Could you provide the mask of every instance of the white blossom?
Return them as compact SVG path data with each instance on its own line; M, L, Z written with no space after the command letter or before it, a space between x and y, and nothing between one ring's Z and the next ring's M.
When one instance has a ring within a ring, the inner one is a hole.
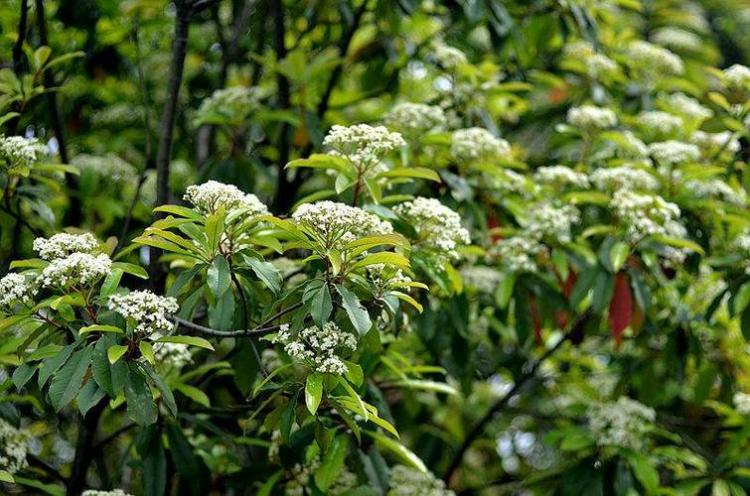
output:
M397 104L385 115L384 120L385 125L390 129L394 129L410 137L417 138L424 134L436 129L440 128L446 124L446 118L443 109L438 106L428 105L420 103L410 103L406 102Z
M205 121L211 121L215 119L214 115L220 116L231 121L235 124L240 124L259 106L259 95L257 89L247 87L238 86L215 90L210 96L202 101L197 113L196 122L201 123Z
M383 290L408 288L410 283L412 282L412 278L404 274L402 270L386 264L374 264L367 267L367 274L368 278L374 285Z
M738 413L742 415L750 415L750 394L742 392L736 392L733 397L733 402Z
M115 312L127 319L132 319L135 323L134 333L150 336L168 334L174 330L175 324L170 321L168 317L178 311L179 307L176 298L159 296L147 290L133 291L127 294L118 294L110 296L107 305L110 310Z
M462 268L460 272L464 285L472 287L481 293L493 293L500 282L501 282L503 277L501 273L491 267L479 266L468 266Z
M683 120L678 116L666 112L658 111L643 111L638 114L637 119L638 126L644 130L649 136L654 137L671 136L677 134L684 126Z
M274 342L283 344L285 352L295 361L303 363L315 372L343 375L347 373L348 368L340 355L357 350L357 340L354 334L342 330L333 322L326 322L322 329L315 325L306 328L293 336L289 330L289 325L282 326L275 338Z
M549 202L543 201L531 206L526 217L521 222L525 230L527 236L538 239L549 238L559 242L568 242L571 238L571 228L580 221L580 215L578 209L571 205L556 206Z
M740 64L735 64L723 70L723 72L725 81L730 87L742 89L750 85L750 68Z
M615 402L598 403L591 406L588 412L589 427L596 441L599 446L614 446L639 450L645 443L644 439L648 433L656 417L654 410L634 400L623 396Z
M701 104L698 100L680 92L668 95L665 99L666 106L674 112L683 116L692 121L701 122L712 117L714 113L711 109Z
M700 157L700 150L696 145L674 140L668 140L668 141L653 143L649 146L649 150L653 158L662 165L673 164L671 165L698 161Z
M538 240L525 236L515 236L506 239L500 240L491 250L490 254L498 259L504 271L511 273L524 272L534 273L538 271L537 257L545 251L545 247Z
M627 233L630 240L636 242L648 236L655 235L670 235L679 231L682 227L677 221L680 216L680 210L678 206L657 195L640 194L626 189L621 189L614 193L610 202L610 207L618 218L627 226Z
M446 488L445 483L429 472L424 472L408 467L401 465L397 465L391 469L390 478L390 488L386 496L455 496L454 492Z
M12 310L12 305L17 302L29 305L32 301L37 291L35 284L31 280L27 279L24 275L16 273L8 273L0 279L0 308L10 310Z
M569 60L576 61L583 65L588 76L593 79L597 79L615 74L618 70L618 66L616 62L606 55L595 51L594 47L588 42L581 40L577 40L565 45L564 50L564 56Z
M395 212L409 221L416 231L417 235L416 243L439 251L448 256L453 257L457 256L456 248L470 243L470 233L461 225L461 218L456 212L442 204L438 199L418 197L413 200L400 204L394 208Z
M566 121L569 124L580 129L589 131L599 129L604 129L612 127L617 124L617 116L611 109L599 107L592 105L581 105L583 106L573 107L568 110Z
M26 457L28 449L28 444L31 438L28 432L24 430L16 428L2 418L0 418L0 469L13 474L23 469L27 466L27 462Z
M616 155L622 158L639 159L644 158L648 156L648 147L644 142L634 135L632 131L626 130L619 133L620 140L616 142Z
M175 369L179 369L191 363L192 363L192 355L188 345L180 343L163 343L157 342L153 344L154 357L157 365L167 365Z
M388 153L401 147L406 144L400 133L390 131L384 126L372 126L365 124L358 124L349 126L334 125L323 140L323 145L328 148L330 154L346 158L360 170L366 170L377 163Z
M453 157L459 160L468 161L479 159L488 160L495 160L503 158L510 154L510 146L507 141L497 137L484 128L474 127L470 128L457 130L452 133L451 153Z
M91 233L76 234L62 233L58 233L48 238L36 238L33 243L33 249L38 253L39 257L45 260L52 260L58 258L64 258L76 252L94 254L99 250L99 243Z
M243 192L235 186L230 184L226 184L216 181L211 180L199 185L192 185L188 187L183 199L189 202L199 211L204 215L208 215L217 211L218 209L223 208L227 211L234 210L241 210L246 211L247 216L251 217L265 215L269 213L267 207L253 194Z
M660 186L659 181L645 170L624 165L616 167L596 169L590 176L591 182L595 185L597 189L605 191L615 191L621 189L626 189L638 191L647 190L656 190Z
M358 208L341 203L326 200L318 202L299 205L292 215L292 219L301 226L308 229L317 235L320 239L324 240L327 247L336 247L340 248L352 241L365 236L389 234L393 232L392 224L382 220L375 215Z
M640 75L650 79L654 76L663 75L681 75L684 71L684 65L680 57L669 50L642 40L637 40L629 43L626 49L626 58L633 66L638 71Z
M431 45L432 50L430 54L431 58L440 66L445 69L451 70L467 63L468 61L466 54L459 49L447 45L443 40L439 39L434 41Z
M42 271L38 278L38 282L44 287L65 287L70 285L87 286L110 274L112 263L110 257L105 254L96 255L87 253L75 252L64 258L53 259Z
M730 152L731 154L735 154L739 151L741 146L739 141L731 131L724 131L716 133L709 133L699 130L692 134L690 141L701 148L712 152L721 150Z
M716 198L726 202L738 205L744 205L746 202L746 195L744 190L736 190L720 179L715 178L707 180L693 180L687 181L684 185L685 189L691 193L695 198Z
M102 179L109 184L132 187L137 184L138 176L138 171L135 167L118 156L114 154L110 154L103 156L98 156L87 154L78 154L71 160L71 164L79 169L82 174L87 173Z
M686 30L674 27L665 27L656 30L651 37L652 41L657 44L680 51L693 51L700 50L703 43L700 37L694 33Z
M534 178L537 182L557 187L564 186L570 186L578 188L586 188L589 184L589 178L585 173L577 172L568 167L560 165L541 167L536 170L534 174Z
M31 167L37 159L39 154L43 153L45 147L35 138L27 138L20 136L5 136L0 133L0 160L5 169L11 170Z

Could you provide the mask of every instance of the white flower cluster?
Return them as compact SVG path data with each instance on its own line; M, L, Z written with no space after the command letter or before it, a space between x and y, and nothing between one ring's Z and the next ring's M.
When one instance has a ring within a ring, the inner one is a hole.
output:
M367 275L370 281L376 286L384 290L391 289L401 289L407 287L412 282L412 278L404 274L402 270L385 264L374 264L367 267Z
M644 439L648 433L656 415L654 410L634 400L623 396L615 402L608 402L593 405L588 412L589 427L596 441L599 446L615 446L639 450L645 444Z
M489 179L488 186L494 188L503 193L512 193L524 196L535 191L538 187L525 176L509 169L497 169Z
M0 133L0 160L5 168L11 170L19 168L27 168L32 166L37 159L38 155L44 151L44 147L36 138L27 138L19 136L5 136Z
M432 51L430 54L431 58L441 67L449 70L454 69L468 62L468 59L465 53L459 49L449 46L443 40L439 39L433 42L431 46Z
M110 491L96 490L87 490L81 493L81 496L132 496L131 494L127 493L120 489L115 489Z
M176 298L159 296L147 290L133 291L127 294L118 294L110 296L107 305L110 310L115 312L127 319L132 319L137 323L133 331L141 335L150 336L168 334L173 331L175 326L168 317L178 311L179 307Z
M406 144L400 133L390 131L384 126L372 126L365 124L358 124L349 126L334 125L323 140L323 145L330 149L329 153L346 158L360 170L364 170L377 163L388 153L401 147Z
M693 51L701 49L702 42L699 36L689 31L683 29L672 27L666 27L658 29L654 32L651 38L654 43L680 51Z
M597 79L610 76L616 73L618 69L617 63L606 55L595 51L594 47L586 41L579 40L568 44L564 48L564 54L568 59L578 61L585 67L586 73L591 79Z
M27 431L16 428L0 417L0 469L13 474L23 469L27 466L26 456L30 439L30 436Z
M27 279L24 275L16 273L8 273L0 279L0 309L5 310L12 310L11 306L17 302L29 305L37 291L35 285Z
M682 128L684 123L681 118L670 113L659 111L643 111L638 114L637 118L638 126L644 130L649 136L658 137L670 136L679 132Z
M638 191L649 190L655 190L659 188L659 181L646 171L642 169L635 168L624 165L610 168L601 168L594 171L591 175L591 182L595 185L597 189L605 191L615 191L621 189L626 189Z
M311 203L305 203L297 207L291 218L298 224L311 230L324 240L327 247L341 248L346 244L352 241L365 236L389 234L393 232L391 224L364 210L338 202L326 201Z
M641 74L649 77L653 74L674 75L681 75L684 71L684 65L680 57L669 50L645 41L637 40L630 43L626 48L626 58Z
M523 236L516 236L502 240L493 247L491 254L498 258L504 270L510 273L525 272L538 272L537 257L545 251L545 247L538 240Z
M724 150L734 154L738 152L741 146L739 141L731 131L724 131L716 133L709 133L698 130L692 134L690 141L694 144L705 150L714 151Z
M246 118L253 110L257 108L259 101L259 95L255 88L237 86L216 90L210 96L202 101L197 113L197 121L208 118L212 114L217 114L235 120Z
M668 108L692 121L701 122L712 117L714 112L703 105L696 99L686 95L683 93L680 92L671 94L665 98L665 103Z
M308 494L307 489L311 487L311 479L320 466L320 457L311 460L303 464L297 463L291 470L289 480L285 483L284 492L284 496L304 496ZM344 466L339 472L336 479L324 494L332 496L342 496L358 486L357 476ZM274 431L272 441L281 437L279 431ZM271 446L278 450L278 441L276 441L276 445Z
M544 238L549 238L559 242L569 242L571 238L571 230L572 226L580 221L580 215L578 209L571 205L556 206L549 202L543 201L531 206L528 216L521 222L526 231L527 236L540 240Z
M508 142L495 136L486 129L478 127L457 130L452 133L451 153L455 159L469 161L478 159L491 160L495 160L509 155L511 150Z
M65 287L69 285L76 285L87 286L110 274L112 269L112 262L109 256L105 254L95 254L76 252L64 258L53 259L42 271L37 281L44 287Z
M725 80L729 87L743 89L750 85L750 68L740 64L735 64L723 70Z
M673 165L698 161L700 157L700 149L694 144L673 140L668 141L653 143L649 146L649 150L653 158L662 165L672 164Z
M540 183L558 187L565 186L570 186L578 188L586 188L589 184L589 178L585 173L577 172L566 166L558 165L538 168L534 174L534 180Z
M387 127L398 131L405 135L412 137L418 137L423 134L436 129L440 128L446 124L446 118L443 109L438 106L416 103L405 102L397 104L384 116L384 122Z
M88 173L105 180L111 183L123 186L134 186L137 182L138 172L135 167L118 156L113 154L109 154L104 156L98 156L86 154L78 154L71 160L71 164L79 169L82 174Z
M240 209L245 211L249 217L267 215L269 212L266 206L253 194L243 192L235 186L230 184L226 184L213 180L197 185L191 185L187 189L183 199L189 202L199 211L204 215L208 215L215 212L222 207L227 211Z
M750 415L750 394L742 392L736 392L733 397L733 402L738 413L742 415Z
M618 136L622 139L616 143L616 150L615 154L619 157L633 159L640 159L648 156L648 148L645 143L629 130L624 130Z
M49 261L58 258L64 258L76 252L94 254L99 249L99 244L95 237L90 233L77 234L59 233L47 238L36 238L33 243L33 248L38 254L40 258Z
M685 230L677 221L681 213L678 206L665 200L661 196L655 195L639 194L626 189L621 189L614 193L610 202L610 207L618 218L627 225L627 234L631 241L636 242L650 235L671 235Z
M479 293L493 293L503 277L501 273L492 268L484 266L468 266L461 268L460 273L463 281L465 285L475 288Z
M291 335L288 325L282 326L273 342L284 344L284 351L294 360L305 364L312 370L316 372L340 375L347 373L348 368L339 354L356 350L357 346L357 339L353 334L342 330L333 322L327 322L322 329L314 325L301 330L295 337Z
M470 232L462 226L460 215L433 198L418 197L413 200L400 204L394 208L395 212L409 221L417 233L417 243L439 251L450 257L457 257L456 248L461 245L470 244Z
M455 496L454 492L446 488L445 483L429 472L425 473L415 469L401 465L396 465L391 469L390 478L390 488L386 496Z
M684 185L685 189L697 198L715 198L736 205L744 205L746 202L746 193L742 190L736 190L720 179L711 179L707 180L693 180L687 181Z
M617 125L617 116L611 109L599 107L592 105L581 105L583 106L573 107L568 110L566 120L568 124L583 130L592 130L609 128Z
M159 342L153 344L154 357L157 364L166 364L175 369L179 369L191 363L192 363L192 355L188 345L180 343L157 343Z

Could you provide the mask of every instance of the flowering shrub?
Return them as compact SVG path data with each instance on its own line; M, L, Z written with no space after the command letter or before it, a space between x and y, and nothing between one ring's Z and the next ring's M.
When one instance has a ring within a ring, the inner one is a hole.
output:
M0 209L0 494L140 496L230 494L368 496L486 494L746 494L750 489L750 345L750 219L747 193L750 132L750 7L743 0L693 1L324 2L177 0L173 2L51 2L14 0L0 14L8 63L0 71L0 183L4 189Z

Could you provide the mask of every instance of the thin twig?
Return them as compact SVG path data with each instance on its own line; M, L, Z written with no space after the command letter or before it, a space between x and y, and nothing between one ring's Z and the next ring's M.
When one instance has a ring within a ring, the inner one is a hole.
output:
M242 310L243 325L247 326L249 322L249 317L247 300L244 291L235 272L230 270L231 279L236 288L237 292L239 293ZM262 376L265 378L268 374L262 364L262 360L254 339L250 339L249 341L255 359Z
M479 437L483 432L488 423L493 419L495 415L507 405L512 398L516 396L529 381L535 378L537 371L542 364L562 347L572 333L568 332L554 345L550 348L538 359L533 363L521 377L517 379L513 386L504 396L497 400L481 419L473 426L456 452L443 478L446 483L450 485L454 475L463 461L464 456L466 452ZM588 317L588 313L583 313L570 325L570 329L575 329Z
M279 329L281 325L276 325L265 327L259 327L251 329L247 329L231 331L223 331L193 323L187 320L175 316L171 316L170 319L171 320L180 326L205 334L218 337L238 337L261 336L275 331Z
M65 485L69 484L68 483L67 479L61 475L59 471L49 465L35 455L27 453L26 457L30 465L34 467L38 468L47 474L52 478Z

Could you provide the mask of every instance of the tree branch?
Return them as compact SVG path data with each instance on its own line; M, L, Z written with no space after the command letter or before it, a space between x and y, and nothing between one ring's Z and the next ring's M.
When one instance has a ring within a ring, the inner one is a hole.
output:
M159 139L156 160L157 184L156 205L168 204L169 194L169 166L171 157L174 131L179 92L183 76L187 45L192 4L177 2L177 11L168 86L167 91L167 97L162 114L159 129ZM159 289L163 284L165 275L158 261L161 250L151 247L150 252L150 282L153 289ZM158 214L157 219L162 217Z
M94 453L92 449L100 417L108 403L104 400L102 400L88 412L86 416L81 416L79 421L78 432L75 455L66 494L68 496L79 496L86 487L86 478Z
M482 434L486 426L493 419L495 415L507 405L512 398L516 396L527 383L536 377L536 373L541 365L561 348L571 335L570 330L553 346L544 352L544 354L531 365L516 381L513 386L504 396L497 400L481 419L475 424L466 436L464 440L455 453L450 464L444 475L443 480L449 485L462 462L465 454L472 445ZM588 316L588 312L580 315L570 326L569 329L576 329Z
M279 329L282 325L270 325L273 321L301 307L303 303L299 302L284 309L271 316L254 328L231 331L223 331L193 323L189 321L176 316L171 316L170 320L183 327L189 329L205 334L218 337L236 337L259 336L266 335Z

